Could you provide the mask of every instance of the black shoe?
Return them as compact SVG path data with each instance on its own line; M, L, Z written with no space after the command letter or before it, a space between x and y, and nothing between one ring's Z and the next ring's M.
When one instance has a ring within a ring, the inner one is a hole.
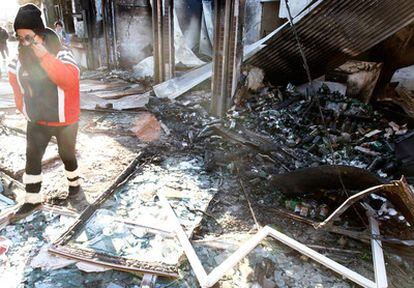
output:
M33 203L24 203L11 217L11 222L15 222L20 220L26 217L32 213L33 211L39 207L40 207L41 203L31 204Z
M71 198L72 198L76 197L79 193L81 189L81 188L80 184L79 186L69 186L69 193L68 197Z

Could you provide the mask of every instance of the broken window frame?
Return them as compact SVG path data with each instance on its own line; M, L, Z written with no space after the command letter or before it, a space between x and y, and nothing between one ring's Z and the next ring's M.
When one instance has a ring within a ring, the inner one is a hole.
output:
M125 184L131 175L135 172L138 165L144 163L146 154L144 150L128 165L124 171L120 173L114 182L90 205L82 212L72 226L57 239L48 250L53 254L61 256L107 267L126 272L135 272L147 274L153 274L170 278L176 278L179 276L177 266L158 262L149 262L136 260L118 256L114 256L107 253L90 250L86 249L70 247L67 243L85 227L87 223L104 202L114 195L118 188ZM134 223L134 225L150 229L155 233L169 233L169 231L164 231L156 228L139 225ZM124 223L131 226L131 223Z
M206 272L192 245L180 223L172 207L164 195L159 195L163 208L167 211L170 223L174 228L177 237L183 249L201 287L206 288L212 287L232 268L236 265L262 242L265 238L270 237L279 242L293 249L354 282L363 287L369 288L388 287L388 283L386 273L382 245L380 240L376 239L380 234L378 223L373 216L371 211L367 208L367 216L369 220L371 234L377 236L371 239L371 245L375 278L374 282L310 248L267 225L243 244L232 254L208 274Z
M30 215L40 211L44 212L53 213L60 216L66 216L71 217L74 219L80 216L77 211L63 207L54 205L43 204L33 210L33 211ZM22 205L15 205L12 209L0 215L0 230L11 223L9 222L10 218ZM149 274L144 274L141 283L141 287L155 287L157 279L157 275ZM16 183L20 189L24 187L18 182L10 178L10 180ZM7 175L4 177L8 177Z

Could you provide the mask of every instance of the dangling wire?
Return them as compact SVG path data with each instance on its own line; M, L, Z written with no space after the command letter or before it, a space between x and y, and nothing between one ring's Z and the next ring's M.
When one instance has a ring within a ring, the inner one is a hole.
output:
M290 6L289 5L288 0L284 0L287 9L288 15L288 19L291 27L298 46L303 62L304 68L307 75L309 86L312 87L312 80L310 70L305 53L296 30L296 28L293 22L293 18L291 14Z
M315 104L317 105L323 126L324 131L323 132L326 136L333 163L335 166L336 164L335 154L330 136L328 132L328 129L325 118L322 111L319 97L313 90L312 79L307 59L293 20L288 0L284 0L287 9L288 15L288 19L298 46L302 59L304 68L307 76L309 85L310 93L311 97L307 97L311 99L311 105ZM342 176L338 168L337 171L339 181L343 191L345 195L349 198L350 196L344 184ZM354 206L354 209L356 213L362 222L363 224L367 226L366 222Z

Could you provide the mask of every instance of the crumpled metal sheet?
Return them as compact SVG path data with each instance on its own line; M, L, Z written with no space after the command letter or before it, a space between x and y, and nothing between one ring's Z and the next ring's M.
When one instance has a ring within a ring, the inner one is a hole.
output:
M271 183L285 194L290 195L300 194L301 195L314 193L316 190L325 189L342 189L341 180L347 189L360 191L375 186L385 183L375 174L363 169L355 167L340 165L325 165L323 166L300 169L287 173L275 175L272 175L270 179Z
M331 0L320 0L294 18L294 22L312 74L312 78L316 78L324 74L327 68L336 67L342 64L348 59L358 55L384 40L414 20L414 0L368 0L364 1L354 0L345 0L341 1ZM264 69L268 78L273 82L279 84L290 82L300 83L307 80L298 46L288 22L276 31L270 39L264 43L265 47L250 59L246 63Z

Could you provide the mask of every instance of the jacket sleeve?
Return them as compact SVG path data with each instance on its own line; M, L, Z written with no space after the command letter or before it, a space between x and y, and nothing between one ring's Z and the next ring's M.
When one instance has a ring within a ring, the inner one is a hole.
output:
M53 82L63 90L70 90L77 89L79 86L80 75L79 74L79 69L71 56L68 51L68 54L61 55L56 58L52 55L48 53L40 59L40 63L42 67L46 72L51 80Z
M9 71L8 74L9 81L11 85L13 90L16 107L21 113L23 109L23 95L17 80L17 77L15 73Z

